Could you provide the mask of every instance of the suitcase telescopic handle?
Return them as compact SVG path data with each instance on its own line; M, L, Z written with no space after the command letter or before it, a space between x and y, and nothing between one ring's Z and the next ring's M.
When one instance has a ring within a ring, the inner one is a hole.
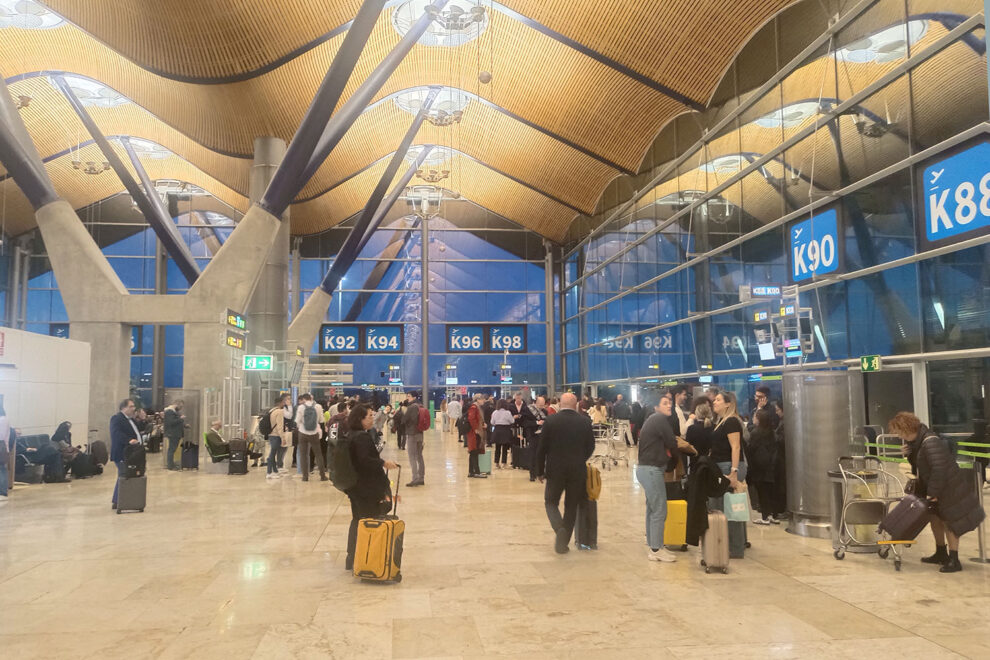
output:
M399 497L399 489L401 481L401 465L396 464L397 471L396 476L396 483L395 492L393 496L393 506L392 515L397 516L397 508Z

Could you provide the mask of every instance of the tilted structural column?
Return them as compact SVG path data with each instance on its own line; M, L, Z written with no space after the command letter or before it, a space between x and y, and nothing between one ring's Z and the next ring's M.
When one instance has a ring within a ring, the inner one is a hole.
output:
M433 88L429 93L377 184L364 208L349 233L321 284L307 300L302 309L289 326L289 340L305 349L310 350L332 300L332 295L360 252L413 176L425 160L432 147L424 146L413 164L388 196L388 207L383 202L388 186L395 176L440 90Z

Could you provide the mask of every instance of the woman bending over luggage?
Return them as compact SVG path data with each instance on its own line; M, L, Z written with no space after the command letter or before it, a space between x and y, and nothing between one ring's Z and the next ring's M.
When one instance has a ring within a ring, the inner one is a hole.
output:
M383 502L390 499L390 484L385 470L398 468L394 462L382 460L376 445L375 438L369 431L374 427L374 411L365 404L358 404L352 408L347 418L348 436L352 462L357 478L357 483L346 491L350 500L352 515L348 535L345 568L350 572L353 568L357 537L358 523L360 519L378 517L383 513L385 506Z
M958 558L959 537L977 527L984 518L984 512L971 480L966 477L956 462L954 454L947 441L929 429L913 414L901 411L889 423L889 432L900 437L905 444L902 451L907 458L917 479L914 492L917 497L926 498L935 504L935 513L930 522L936 545L936 552L931 556L922 558L921 562L941 565L940 572L946 573L962 571L962 566Z

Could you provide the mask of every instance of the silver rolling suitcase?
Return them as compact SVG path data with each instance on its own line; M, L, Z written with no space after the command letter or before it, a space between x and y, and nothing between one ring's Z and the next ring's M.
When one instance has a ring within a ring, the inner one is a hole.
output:
M715 510L708 513L708 528L702 539L702 559L701 563L705 568L705 572L720 571L727 574L729 562L729 538L728 523L724 512Z

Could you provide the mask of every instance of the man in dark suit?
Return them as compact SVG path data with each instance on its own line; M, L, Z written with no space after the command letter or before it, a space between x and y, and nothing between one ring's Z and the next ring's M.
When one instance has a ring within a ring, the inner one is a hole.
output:
M587 497L586 485L587 473L586 463L593 453L595 445L594 435L590 419L577 412L577 397L568 392L560 398L560 412L547 418L543 425L542 437L536 457L537 475L542 483L546 475L545 504L548 517L556 536L555 547L556 552L562 554L567 552L575 523L579 504ZM563 517L559 509L560 496L566 492Z
M116 465L118 472L118 481L124 470L124 450L128 444L135 444L139 442L140 435L133 418L137 407L132 399L124 399L119 406L119 412L110 418L110 429L111 443L110 460ZM116 480L112 500L112 510L117 508L118 487Z

